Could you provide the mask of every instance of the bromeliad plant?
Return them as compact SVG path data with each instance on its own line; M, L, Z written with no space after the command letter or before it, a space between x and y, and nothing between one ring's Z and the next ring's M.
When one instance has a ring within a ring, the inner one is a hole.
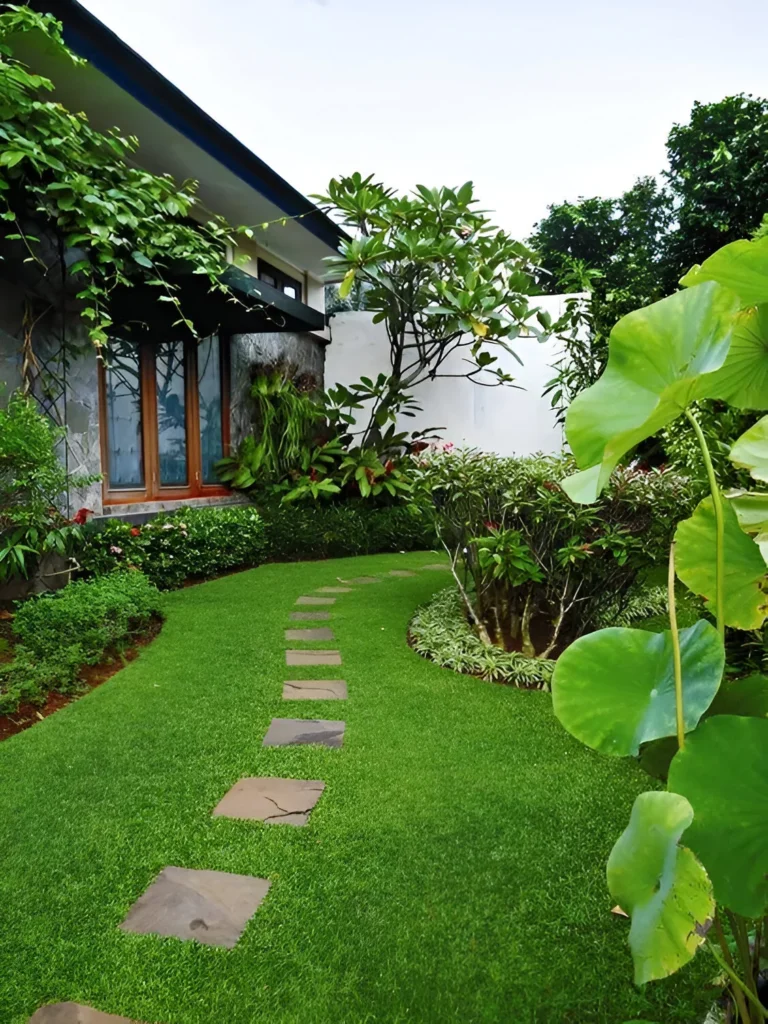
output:
M725 628L757 629L768 615L765 536L768 494L722 493L705 438L691 406L699 399L717 399L739 409L768 410L768 238L729 244L684 277L682 291L622 318L611 333L607 366L599 381L573 401L566 418L567 437L581 470L562 484L576 502L594 502L623 456L638 443L684 416L699 440L710 491L691 516L678 524L669 557L669 629L659 634L613 627L580 637L558 660L553 679L554 711L567 730L589 746L612 756L655 755L657 762L672 745L666 792L645 792L635 802L628 825L608 859L607 878L612 897L632 919L629 937L637 984L663 978L681 968L703 945L710 951L724 974L736 1017L743 1024L755 1024L768 1016L757 993L768 911L768 773L767 678L725 681ZM731 459L765 482L768 463L768 416L733 445ZM705 600L717 623L704 619L679 630L675 610L675 577Z

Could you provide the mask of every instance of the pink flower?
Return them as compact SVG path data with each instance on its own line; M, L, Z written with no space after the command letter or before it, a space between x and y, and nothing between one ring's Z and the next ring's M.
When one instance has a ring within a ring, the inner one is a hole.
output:
M121 548L115 545L111 545L109 549L110 553L116 555L121 555L123 552Z

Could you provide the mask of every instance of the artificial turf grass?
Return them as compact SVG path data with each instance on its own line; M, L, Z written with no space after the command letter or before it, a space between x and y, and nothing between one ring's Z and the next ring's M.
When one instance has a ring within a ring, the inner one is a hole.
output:
M164 632L140 657L98 690L0 747L0 1022L21 1024L40 1003L70 999L151 1024L326 1024L332 1022L619 1022L637 1017L664 1022L692 1022L703 1017L702 964L642 993L632 987L626 921L612 916L604 881L604 861L646 779L632 764L594 755L567 736L553 718L548 695L516 691L441 670L408 650L403 637L414 607L445 583L442 574L428 572L356 588L329 608L343 668L285 668L283 634L296 598L344 578L433 563L430 553L268 566L168 595ZM228 871L272 878L271 891L233 952L117 930L129 907L165 865ZM325 780L326 788L305 829L211 818L210 811L239 777L272 775ZM260 747L271 717L345 718L344 749ZM345 678L350 698L345 702L283 702L280 691L289 671L291 678Z

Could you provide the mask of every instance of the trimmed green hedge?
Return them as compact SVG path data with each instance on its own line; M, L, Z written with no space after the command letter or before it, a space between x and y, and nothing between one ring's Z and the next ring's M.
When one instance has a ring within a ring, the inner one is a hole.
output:
M262 506L258 510L252 505L190 508L159 515L140 527L117 519L93 523L87 528L84 546L78 554L79 563L88 576L100 576L118 567L138 568L161 590L182 586L187 580L204 579L235 568L245 568L269 561L307 560L406 550L430 549L437 544L427 518L403 505L377 507L363 501L340 504L312 503Z
M161 595L141 572L113 572L97 580L75 582L52 594L30 599L20 605L13 621L13 631L17 640L13 661L0 671L0 713L14 711L22 700L40 700L49 690L73 688L82 667L100 662L109 648L130 641L147 629L153 619L161 614Z
M170 589L182 586L187 580L207 578L229 570L257 565L266 560L267 552L264 523L256 509L249 505L185 508L156 516L144 525L136 526L118 519L91 523L87 529L84 544L77 557L82 569L90 576L100 576L122 567L140 569L157 588Z
M427 550L435 548L437 541L428 519L405 505L377 507L363 500L340 504L312 503L264 506L260 510L264 520L268 555L271 560L284 561L340 557L396 551Z

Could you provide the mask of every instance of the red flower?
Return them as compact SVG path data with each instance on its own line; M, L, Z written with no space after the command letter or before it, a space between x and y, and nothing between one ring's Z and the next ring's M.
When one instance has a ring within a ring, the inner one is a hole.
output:
M498 523L489 520L484 522L485 527L489 530L498 530Z
M75 516L73 518L72 522L78 525L84 525L88 522L88 517L94 515L94 511L83 507L79 509Z
M387 475L391 474L394 469L394 464L391 459L386 462L384 469Z
M130 531L131 536L135 536L133 537L139 536L141 531L138 527L132 527Z
M550 481L546 481L542 484L544 488L552 492L556 492L560 490L559 485Z
M311 482L316 482L318 478L318 474L315 468L310 468L309 478Z

